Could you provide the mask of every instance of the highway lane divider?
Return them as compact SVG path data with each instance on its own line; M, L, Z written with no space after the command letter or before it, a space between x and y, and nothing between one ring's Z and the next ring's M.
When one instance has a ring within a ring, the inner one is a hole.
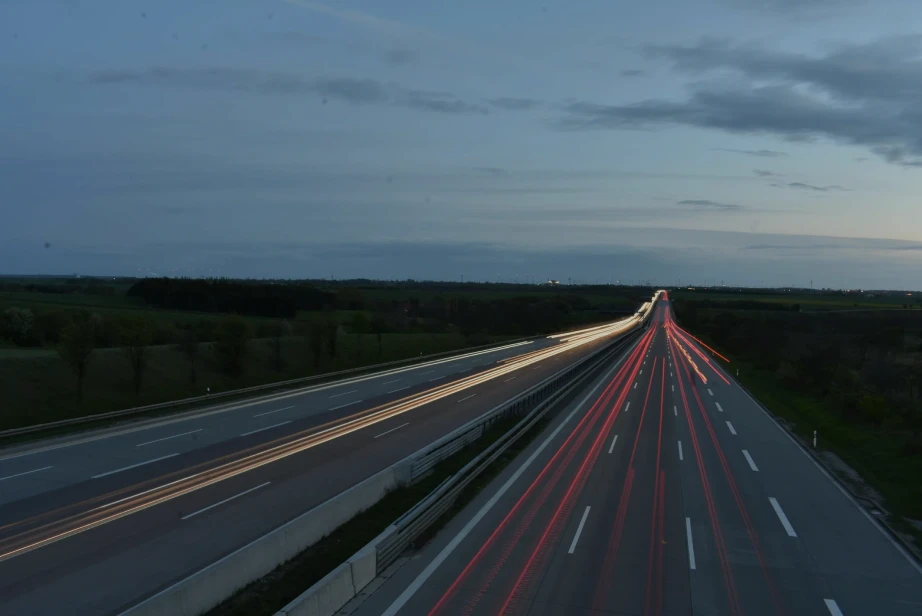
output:
M418 451L199 571L124 611L122 616L198 616L219 604L245 585L264 576L383 498L391 491L425 477L436 464L448 458L479 438L497 422L515 415L527 415L505 434L386 530L381 536L334 570L282 610L281 614L332 614L360 591L448 509L463 489L533 425L564 395L576 387L606 361L637 339L652 314L653 301L650 310L642 316L636 317L630 329L599 349Z

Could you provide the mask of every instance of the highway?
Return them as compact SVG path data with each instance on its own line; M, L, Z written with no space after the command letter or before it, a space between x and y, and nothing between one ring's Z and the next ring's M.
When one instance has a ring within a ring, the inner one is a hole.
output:
M424 446L587 355L633 326L632 322L434 361L171 418L163 418L0 451L0 614L114 614L202 568Z
M922 613L922 570L731 377L692 337L675 325L668 300L659 303L652 327L623 362L614 365L568 407L562 410L541 436L417 554L398 563L341 612L361 616L436 614L623 615L917 615Z

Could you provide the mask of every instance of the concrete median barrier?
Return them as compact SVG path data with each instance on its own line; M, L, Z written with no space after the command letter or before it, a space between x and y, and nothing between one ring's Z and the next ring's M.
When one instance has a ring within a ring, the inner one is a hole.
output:
M277 616L331 616L355 596L356 590L353 584L352 566L350 562L345 562L332 571L308 590L290 603L277 613Z

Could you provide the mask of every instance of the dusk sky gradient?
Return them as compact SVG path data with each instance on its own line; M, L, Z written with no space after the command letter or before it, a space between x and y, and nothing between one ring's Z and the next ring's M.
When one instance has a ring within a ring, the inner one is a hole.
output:
M551 278L584 282L708 283L921 289L922 276L922 4L916 0L487 1L353 0L92 1L0 0L0 274L56 274L412 278L520 281Z

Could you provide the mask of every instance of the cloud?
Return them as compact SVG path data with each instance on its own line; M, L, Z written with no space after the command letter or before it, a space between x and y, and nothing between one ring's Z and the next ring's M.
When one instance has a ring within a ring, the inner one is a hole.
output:
M274 32L267 32L262 35L263 40L270 43L277 43L285 45L302 46L312 46L324 41L324 37L319 36L296 31L276 31Z
M850 191L850 189L835 185L827 186L820 186L799 182L791 182L793 183L781 184L772 184L772 186L779 187L787 187L800 190L820 192Z
M502 97L490 99L486 102L495 107L507 110L527 110L539 107L542 103L534 99L513 97Z
M385 52L384 57L387 62L396 65L406 65L412 63L416 60L416 53L411 50L405 49L396 49Z
M760 177L783 177L783 174L774 173L774 172L766 170L754 169L753 172L756 175Z
M713 148L713 151L720 151L733 153L764 158L770 158L785 157L789 155L784 152L764 149L760 150L746 150L722 148Z
M448 114L489 114L489 109L482 105L462 101L450 93L412 89L392 83L384 83L371 79L349 78L309 78L296 74L236 68L218 68L184 69L164 67L153 67L145 70L105 70L91 73L87 80L92 85L106 86L130 84L148 86L207 89L212 90L239 91L263 95L315 95L352 104L391 104L424 111Z
M473 170L482 173L490 175L504 175L507 173L505 169L494 167L472 167Z
M619 72L622 77L640 77L646 75L646 73L644 70L636 69L626 69Z
M739 211L745 208L736 204L730 204L706 200L692 199L694 200L686 200L678 201L676 205L688 205L705 210L716 210L728 212L731 211Z

